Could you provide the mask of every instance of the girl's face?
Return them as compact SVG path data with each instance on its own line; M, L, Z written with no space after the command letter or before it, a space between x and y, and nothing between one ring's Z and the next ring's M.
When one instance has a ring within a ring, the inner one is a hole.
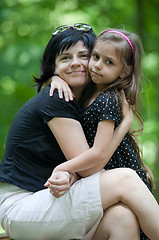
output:
M98 88L102 89L106 87L106 84L111 83L117 79L119 78L123 78L125 76L124 67L123 63L121 59L117 54L116 50L113 43L107 41L97 40L90 59L89 66L89 71L93 82L96 83Z
M55 73L59 75L62 79L66 81L71 88L76 90L81 88L83 89L88 83L88 65L89 53L88 48L84 45L82 41L79 41L68 49L63 51L59 56L57 56L55 63Z

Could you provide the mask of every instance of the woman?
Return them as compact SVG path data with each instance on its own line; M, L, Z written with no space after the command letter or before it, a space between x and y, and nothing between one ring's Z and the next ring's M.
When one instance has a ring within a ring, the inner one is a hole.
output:
M117 206L117 212L124 211L130 220L127 225L133 226L134 233L129 229L123 228L123 233L118 232L114 229L115 234L111 233L112 227L105 229L105 222L114 217L115 207L109 210L104 212L103 218L103 210L107 204L111 206L108 202L111 202L112 198L121 195L127 196L127 191L134 185L144 193L144 187L141 181L133 171L126 169L110 170L109 174L99 173L103 166L98 168L80 172L81 176L92 175L73 184L78 178L78 174L73 174L72 181L68 172L57 173L55 177L61 179L59 180L69 186L71 180L72 188L66 194L60 198L56 198L51 195L48 189L44 189L44 184L50 175L52 171L58 164L87 150L88 146L79 121L79 106L75 100L71 103L67 103L58 99L57 92L52 99L49 96L49 87L45 87L39 94L24 104L14 119L9 132L2 162L0 166L0 182L2 182L0 189L0 220L3 227L10 236L15 239L74 239L91 239L97 226L101 219L101 230L105 235L105 239L116 239L117 233L121 239L139 239L139 233L137 221L134 215L129 209L124 206ZM73 58L72 67L73 71L68 72L70 84L78 101L82 92L88 81L87 74L87 67L89 52L92 48L95 36L89 26L85 25L76 25L73 29L69 29L53 36L49 42L44 54L44 64L46 71L44 75L42 71L43 79L40 84L41 85L52 76L56 69L55 62L61 55L64 49L71 49L74 47L72 54ZM114 133L113 139L115 139L112 145L110 154L111 156L122 139L124 134L130 127L132 121L131 117L131 113L125 115L126 116L120 126ZM61 150L58 144L59 138L65 142L64 146ZM116 187L119 180L121 183L121 191ZM121 219L125 225L126 220Z

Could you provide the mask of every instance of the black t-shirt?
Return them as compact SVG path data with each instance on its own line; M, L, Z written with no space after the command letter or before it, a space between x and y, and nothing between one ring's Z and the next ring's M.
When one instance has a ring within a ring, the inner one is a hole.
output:
M24 104L15 117L11 125L6 142L5 149L2 161L0 165L0 182L5 182L13 184L23 189L34 192L39 190L44 189L44 184L51 174L53 169L59 164L67 160L66 159L59 146L53 134L46 123L55 117L70 118L79 121L79 118L81 109L76 101L67 102L63 99L59 99L57 91L55 91L53 97L49 97L49 92L50 86L44 88L41 92Z

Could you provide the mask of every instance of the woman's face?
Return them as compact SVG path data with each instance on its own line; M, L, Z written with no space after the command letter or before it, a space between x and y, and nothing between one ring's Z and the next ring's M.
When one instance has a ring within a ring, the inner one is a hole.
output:
M81 40L74 45L69 48L70 49L65 50L57 56L55 63L55 73L59 75L63 80L65 80L72 89L73 90L81 90L87 85L89 81L88 74L88 69L89 51L88 49Z

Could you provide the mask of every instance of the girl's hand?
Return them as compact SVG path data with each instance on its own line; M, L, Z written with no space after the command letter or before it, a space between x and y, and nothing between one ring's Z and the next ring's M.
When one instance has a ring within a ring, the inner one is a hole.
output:
M59 98L62 99L63 97L63 95L64 93L65 101L69 102L67 101L71 100L72 101L74 96L68 84L62 79L58 76L53 76L52 78L50 92L50 96L53 96L53 93L55 89L58 89Z
M56 171L58 172L53 172L53 174L51 176L44 185L44 186L49 188L50 189L50 193L55 197L58 198L64 195L70 188L71 183L70 182L70 174L68 172L64 171Z
M123 120L125 120L129 125L131 129L131 126L133 122L133 113L131 108L127 100L126 99L125 95L124 90L121 90L120 93L122 105L122 112Z

